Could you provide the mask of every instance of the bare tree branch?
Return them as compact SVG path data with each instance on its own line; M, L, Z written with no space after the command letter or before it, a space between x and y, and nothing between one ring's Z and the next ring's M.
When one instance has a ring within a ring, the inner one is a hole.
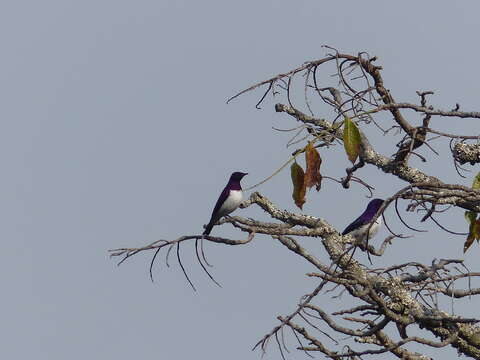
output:
M282 358L288 358L284 329L291 329L300 349L310 356L310 352L319 352L329 359L361 359L365 356L381 358L387 353L402 359L430 359L428 355L412 352L408 345L414 343L426 350L453 347L462 355L480 360L480 330L477 318L454 315L452 302L459 298L473 298L480 294L478 283L480 272L469 271L460 259L435 259L428 264L399 259L399 263L376 268L359 255L383 256L394 239L405 236L392 233L376 247L365 241L358 241L348 234L344 236L325 219L280 209L273 201L255 191L240 207L257 206L272 218L271 222L237 216L222 218L217 225L230 224L238 231L248 233L245 240L199 235L186 235L173 240L158 240L141 248L123 248L111 250L111 257L121 257L119 264L141 252L153 252L150 271L161 249L167 248L165 256L167 263L171 249L176 248L178 262L191 286L195 289L181 261L180 243L195 241L196 257L208 277L219 285L207 269L208 263L198 250L198 241L206 241L227 245L243 245L253 241L255 235L282 244L285 251L300 258L313 268L306 276L316 283L311 292L303 296L289 315L278 316L279 323L256 343L254 348L266 352L270 340L274 339ZM400 189L394 188L372 220L385 216L384 212L391 204L395 211L393 218L410 230L424 234L430 224L437 225L448 234L480 238L480 230L475 234L480 208L480 189L448 182L410 164L413 155L425 162L435 155L446 161L439 149L448 146L449 165L461 176L462 164L480 164L480 135L456 133L463 121L451 126L451 132L438 131L435 126L441 118L480 119L480 112L462 112L458 103L453 110L441 110L427 104L433 95L433 91L417 91L419 104L396 101L391 90L384 83L381 66L376 65L377 59L363 52L356 55L344 54L329 46L324 47L330 52L322 59L307 62L298 67L257 83L231 97L228 102L247 92L262 88L256 107L266 102L268 94L283 96L283 102L275 105L276 112L287 114L301 125L287 131L296 132L287 144L299 147L281 167L257 185L264 184L304 153L306 144L311 143L325 151L341 151L344 138L343 129L344 117L350 117L359 131L358 161L342 175L324 176L341 184L344 191L350 188L351 180L364 185L373 197L374 187L358 177L365 167L375 171L382 182L393 176L405 182ZM470 228L453 231L438 222L436 216L455 208L471 211L475 217ZM393 141L388 151L380 151L375 136L366 130L370 123L383 137L401 133L401 142ZM419 229L405 220L400 205L405 204L407 211L417 215L423 228ZM315 100L332 111L323 118L315 117L313 109ZM325 258L313 255L305 238L316 238L315 247L322 248ZM329 314L324 299L332 296L339 306ZM452 310L442 309L441 298L448 297L452 303ZM303 87L302 96L297 96L294 84L300 78ZM421 336L407 335L413 329L423 329ZM348 297L348 306L342 300Z

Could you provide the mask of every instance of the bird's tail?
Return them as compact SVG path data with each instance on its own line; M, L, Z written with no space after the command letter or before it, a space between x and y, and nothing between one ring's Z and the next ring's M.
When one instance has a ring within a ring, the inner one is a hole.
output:
M209 222L206 226L204 231L203 234L203 235L207 235L207 237L210 233L213 227L213 223L211 222Z

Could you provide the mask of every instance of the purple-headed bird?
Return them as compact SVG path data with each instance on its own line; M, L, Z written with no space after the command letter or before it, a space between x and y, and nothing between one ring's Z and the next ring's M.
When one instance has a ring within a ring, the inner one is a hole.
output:
M206 226L203 235L209 235L213 227L222 217L227 215L237 209L242 201L243 197L242 189L240 182L243 177L249 173L235 172L231 174L229 181L221 193L216 203L212 213L211 218L209 222Z
M364 241L373 237L378 231L380 227L381 223L381 217L378 217L375 221L370 228L370 225L375 215L385 201L381 199L372 199L369 203L365 211L355 220L349 225L345 229L342 233L342 235L350 235L359 241Z

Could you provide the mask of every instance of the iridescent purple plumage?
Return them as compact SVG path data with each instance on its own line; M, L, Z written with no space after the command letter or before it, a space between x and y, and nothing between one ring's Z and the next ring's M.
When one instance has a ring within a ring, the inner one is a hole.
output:
M206 226L203 235L209 235L212 229L216 222L226 215L234 211L240 204L242 200L242 190L240 182L241 180L248 173L238 172L233 172L227 184L221 193L216 203L209 222Z
M358 240L364 240L367 236L367 230L369 230L368 234L368 238L373 237L379 229L381 222L381 218L376 219L375 223L370 227L370 223L371 223L375 215L385 201L381 199L372 199L369 203L365 211L356 219L349 225L345 229L342 233L342 235L350 234Z

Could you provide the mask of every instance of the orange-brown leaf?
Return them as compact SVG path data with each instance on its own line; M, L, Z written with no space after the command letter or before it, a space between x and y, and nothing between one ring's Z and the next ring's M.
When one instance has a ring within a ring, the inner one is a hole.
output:
M293 186L293 191L292 196L296 205L301 209L306 200L305 199L306 190L305 181L305 175L304 171L301 166L294 162L291 166L291 175Z
M463 250L464 254L472 244L474 240L474 236L470 233L469 234L466 241L465 241Z
M474 226L473 231L474 236L478 243L480 239L480 219L477 219L475 222Z
M306 147L305 155L306 161L305 184L305 188L309 189L315 185L318 192L320 190L322 177L320 173L320 168L322 161L320 155L311 142Z

